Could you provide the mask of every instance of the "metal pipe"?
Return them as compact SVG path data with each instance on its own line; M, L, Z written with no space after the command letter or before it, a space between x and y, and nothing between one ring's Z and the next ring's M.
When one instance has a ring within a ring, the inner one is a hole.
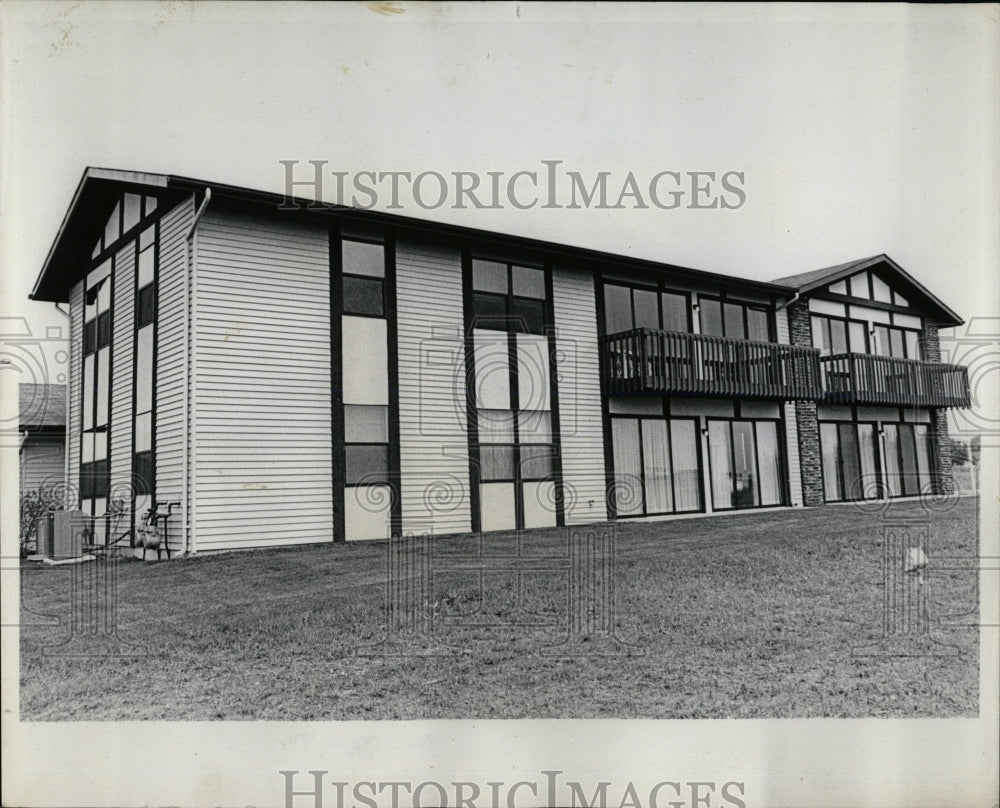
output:
M192 408L191 399L194 392L193 371L191 364L191 345L196 319L192 314L191 309L195 302L192 286L195 272L194 249L194 238L197 227L212 197L211 188L206 186L203 199L196 212L185 238L185 247L186 257L184 291L184 364L186 381L183 400L184 426L182 477L182 498L184 502L183 539L185 556L192 551L192 532L191 528L194 497L189 488L194 476L189 470L192 453L190 447L194 432L190 420Z
M71 433L69 384L72 367L67 368L66 378L67 382L64 409L64 476L63 481L64 497L68 496L70 473L70 460L69 443L72 438ZM67 340L69 347L70 364L72 361L72 348L71 317L70 312L62 309L59 303L55 302L53 307L69 321L69 334ZM64 499L64 506L69 507L68 501Z
M776 311L780 311L784 309L797 301L800 297L800 292L796 291L793 297L785 302L776 306Z

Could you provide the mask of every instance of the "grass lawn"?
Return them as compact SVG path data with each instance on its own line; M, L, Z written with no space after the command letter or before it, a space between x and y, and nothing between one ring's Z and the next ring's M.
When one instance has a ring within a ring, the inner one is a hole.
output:
M930 519L918 502L762 512L666 522L625 523L588 529L614 533L613 584L592 601L579 599L566 571L567 530L531 531L521 538L521 571L503 558L515 555L520 541L512 534L436 538L430 589L410 592L434 630L387 638L387 544L326 545L190 558L158 563L118 562L117 635L137 656L109 657L105 640L72 636L69 627L74 571L99 571L104 563L61 567L22 564L21 711L22 720L540 718L945 717L978 715L979 645L975 627L939 625L949 615L977 614L977 500L967 499ZM892 643L883 642L882 526L907 523L902 547L924 530L931 559L925 587L931 639L904 631ZM613 635L586 630L612 600ZM57 656L66 639L91 656ZM581 616L582 634L567 635L570 612ZM889 653L863 657L852 650L874 646ZM589 566L585 580L598 581L599 564Z

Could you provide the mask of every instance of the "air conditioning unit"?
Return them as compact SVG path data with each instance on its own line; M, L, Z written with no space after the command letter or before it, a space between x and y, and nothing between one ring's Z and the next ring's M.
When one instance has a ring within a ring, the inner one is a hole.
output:
M61 510L52 512L38 519L36 526L37 544L36 552L44 557L57 560L79 557L82 553L85 534L91 520L80 510Z

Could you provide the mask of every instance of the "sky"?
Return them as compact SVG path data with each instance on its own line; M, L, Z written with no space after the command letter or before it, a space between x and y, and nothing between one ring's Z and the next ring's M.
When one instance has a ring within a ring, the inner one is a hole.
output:
M275 191L283 190L283 160L325 160L328 171L490 172L540 171L549 159L588 178L608 170L615 190L630 170L643 183L660 171L741 172L746 201L736 209L515 209L421 209L407 199L401 213L765 280L885 252L966 318L998 313L998 288L998 59L996 6L814 5L403 4L55 3L3 3L2 238L3 315L25 315L34 334L65 323L51 305L26 300L85 166L101 166L180 175Z

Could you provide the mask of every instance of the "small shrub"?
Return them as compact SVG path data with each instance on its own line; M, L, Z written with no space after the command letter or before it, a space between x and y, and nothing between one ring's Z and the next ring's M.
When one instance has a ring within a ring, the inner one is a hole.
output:
M27 556L37 548L37 520L51 510L62 508L62 497L55 486L42 486L22 493L20 500L20 552L22 557Z

